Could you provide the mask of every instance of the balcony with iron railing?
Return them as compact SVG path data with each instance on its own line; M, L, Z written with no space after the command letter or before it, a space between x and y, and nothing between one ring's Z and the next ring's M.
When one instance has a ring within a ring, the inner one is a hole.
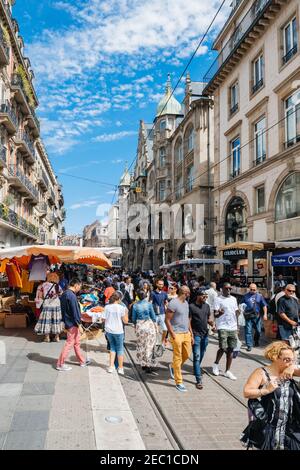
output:
M230 172L230 179L232 179L240 175L240 168L233 170L231 174Z
M2 145L0 145L0 167L6 167L7 165L7 148Z
M242 48L239 48L248 36L247 47L250 46L263 31L270 21L269 15L266 14L268 10L272 10L275 14L280 11L281 5L273 0L256 0L241 20L237 25L232 35L219 52L203 79L207 84L203 92L204 94L211 93L214 88L213 86L216 79L219 77L220 81L227 76L232 68L244 53L246 45ZM282 0L283 4L286 0Z
M298 49L296 44L292 49L291 49L283 56L282 61L283 65L284 65L296 54Z
M1 66L10 64L9 63L9 47L6 42L1 26L0 28L0 64Z
M263 87L264 81L262 77L261 79L256 82L252 87L252 92L253 94L256 93L259 89Z
M266 160L266 154L265 154L261 155L262 156L256 158L253 162L253 166L256 166L262 163Z
M50 188L48 188L47 196L49 200L52 204L55 204L56 200L55 198L55 194L53 190Z
M35 163L35 150L34 145L26 131L19 129L15 137L15 141L20 151L26 155L27 159L31 164Z
M46 175L45 171L41 170L39 170L37 176L38 185L39 183L46 192L49 187L49 180Z
M37 210L43 215L47 214L48 208L48 207L47 203L43 202L39 202L37 206Z
M53 213L49 212L48 212L46 216L47 219L50 225L54 225L55 221L56 221L56 219Z
M15 100L17 101L20 106L23 113L27 116L30 112L30 108L27 95L24 86L22 78L18 73L14 73L11 80L11 88L14 93Z
M0 219L9 224L13 227L24 232L28 235L35 239L38 237L38 233L39 231L38 227L24 219L23 217L19 216L16 212L4 205L4 204L0 203Z
M24 174L21 168L15 165L9 165L8 170L8 176L11 184L16 185L14 186L18 187L23 193L24 191L33 202L37 202L39 196L38 191L34 186L30 179Z
M40 123L33 108L31 107L30 106L29 123L29 124L32 130L33 135L37 138L40 134Z
M0 104L0 121L6 128L11 134L15 134L17 131L18 126L18 122L17 117L9 102L7 101L5 102Z

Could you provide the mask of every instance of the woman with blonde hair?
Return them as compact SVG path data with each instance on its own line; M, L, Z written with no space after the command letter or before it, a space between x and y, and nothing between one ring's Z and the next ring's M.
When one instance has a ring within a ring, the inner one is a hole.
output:
M38 287L36 295L36 305L40 310L40 315L37 323L35 327L35 332L39 335L45 335L44 342L50 342L50 334L54 335L54 341L58 342L60 333L63 331L64 326L62 320L61 306L59 297L63 292L59 284L59 277L57 273L51 272L47 274L47 280Z
M300 376L300 369L296 366L295 353L293 349L283 341L276 341L269 345L265 350L264 354L266 359L270 361L270 365L254 370L248 379L244 387L244 396L249 399L248 406L251 416L249 424L242 434L241 441L249 447L255 447L262 450L300 450L300 391L299 386L293 379L294 376Z

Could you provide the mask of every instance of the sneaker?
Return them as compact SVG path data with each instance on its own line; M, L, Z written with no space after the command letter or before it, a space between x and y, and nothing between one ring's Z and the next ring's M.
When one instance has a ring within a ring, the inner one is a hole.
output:
M218 376L220 372L219 371L219 365L215 363L213 365L213 371L212 371L215 376Z
M225 372L224 376L230 379L231 380L237 380L237 379L230 370L229 370Z
M113 373L115 369L114 367L108 367L107 372L109 373Z
M60 366L56 366L56 370L61 371L68 371L72 370L72 367L65 364L64 364Z
M122 368L118 368L118 373L119 375L123 375L124 377L124 369Z
M174 370L171 364L169 364L169 370L170 376L172 379L176 378L174 376Z
M80 364L80 367L85 367L91 364L92 361L89 359L84 362L85 363Z
M176 387L177 390L181 392L187 392L187 391L186 387L182 384L177 384Z
M249 346L247 346L246 351L249 352L253 349Z

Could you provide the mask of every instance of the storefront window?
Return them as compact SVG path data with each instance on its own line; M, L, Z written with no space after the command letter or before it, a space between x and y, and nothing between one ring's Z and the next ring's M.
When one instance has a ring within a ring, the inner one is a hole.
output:
M230 203L228 207L225 222L225 243L227 244L232 243L238 241L246 241L248 237L248 233L246 221L247 219L247 211L245 202L239 197L235 197Z
M300 172L292 174L286 178L279 191L276 198L275 215L276 221L283 220L300 216Z

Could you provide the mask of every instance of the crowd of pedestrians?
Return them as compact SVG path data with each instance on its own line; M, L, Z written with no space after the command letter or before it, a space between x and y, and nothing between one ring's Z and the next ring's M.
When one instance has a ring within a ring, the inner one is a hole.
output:
M89 272L85 282L93 282L89 289L103 307L101 318L104 323L109 355L108 374L116 371L124 376L124 357L125 325L130 322L134 327L136 335L137 362L145 374L159 375L158 360L167 347L172 347L173 358L169 366L170 375L178 392L187 392L182 375L182 366L192 356L196 389L203 390L203 377L201 365L209 343L209 334L218 336L218 346L215 361L212 365L212 374L220 375L220 362L225 355L225 377L231 380L238 380L231 370L233 358L241 346L240 325L244 326L245 349L249 352L259 346L264 322L271 316L278 322L278 338L265 349L265 356L270 362L270 366L256 369L250 376L244 388L244 396L249 399L250 422L240 438L245 445L263 449L300 449L300 392L293 377L300 376L300 371L297 365L295 349L291 346L291 338L299 324L300 305L296 295L296 285L283 283L279 278L276 287L276 292L269 303L261 294L255 283L251 283L247 293L238 301L232 293L232 285L225 281L218 290L216 279L207 284L204 278L194 278L189 281L175 279L169 274L154 277L140 274L131 275L119 272L109 272L105 276ZM77 297L82 288L83 280L77 277L70 279L49 272L47 281L39 287L36 300L40 310L40 316L35 328L37 334L45 334L45 341L49 341L50 335L54 334L54 340L58 340L63 324L67 331L67 340L58 359L56 366L59 371L68 371L72 368L64 363L73 347L81 368L88 366L90 361L84 359L80 349L80 335L81 313Z

